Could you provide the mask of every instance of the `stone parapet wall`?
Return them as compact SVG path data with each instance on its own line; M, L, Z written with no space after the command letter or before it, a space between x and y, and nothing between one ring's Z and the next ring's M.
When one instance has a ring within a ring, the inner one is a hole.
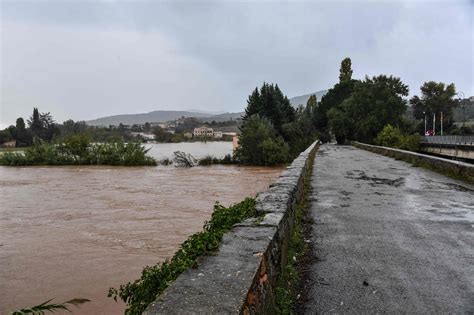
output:
M288 260L287 256L290 236L293 229L296 206L303 196L305 173L318 148L317 141L303 152L286 168L276 182L272 184L268 190L262 193L257 197L256 208L259 216L245 221L235 226L232 230L225 234L218 251L214 255L201 257L198 263L198 268L188 270L179 276L175 282L153 303L148 307L144 314L261 314L270 314L275 312L275 296L278 277Z
M418 165L425 166L442 173L447 173L459 176L471 183L474 183L474 165L468 163L457 161L447 159L414 152L391 148L366 144L355 141L351 143L355 147L401 160Z

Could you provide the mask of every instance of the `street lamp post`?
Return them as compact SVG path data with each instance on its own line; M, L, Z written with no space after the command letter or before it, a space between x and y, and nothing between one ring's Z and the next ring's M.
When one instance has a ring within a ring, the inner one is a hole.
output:
M463 109L463 117L462 132L463 137L465 133L465 104L464 100L465 96L463 92L458 92L457 94L459 101L462 105Z

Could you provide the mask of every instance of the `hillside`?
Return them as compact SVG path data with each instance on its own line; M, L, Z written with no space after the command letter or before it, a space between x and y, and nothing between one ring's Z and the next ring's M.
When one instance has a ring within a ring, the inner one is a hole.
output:
M244 112L215 114L203 112L204 111L174 111L158 110L147 113L133 114L126 114L102 117L92 120L86 121L87 124L93 126L101 126L118 125L121 123L125 125L142 124L149 122L164 122L178 119L183 116L186 117L193 117L197 118L203 122L213 122L211 121L219 122L240 119ZM294 97L290 99L291 104L296 107L301 104L305 104L311 95L315 94L319 102L322 96L328 91L326 90L322 90L317 92Z
M200 117L199 120L205 122L213 122L211 121L220 122L232 120L240 119L244 114L244 112L240 112L238 113L224 113L212 116L206 117Z
M101 126L118 125L121 123L127 125L139 124L143 124L147 122L164 122L177 119L183 116L186 117L195 117L197 118L214 116L210 114L200 112L178 111L168 111L158 110L147 113L135 114L126 114L103 117L94 120L86 121L87 125L97 126Z
M316 95L318 102L321 101L322 96L324 96L327 92L327 90L323 90L316 92L294 97L290 99L290 104L291 102L292 106L296 107L299 105L306 105L307 101L311 95Z

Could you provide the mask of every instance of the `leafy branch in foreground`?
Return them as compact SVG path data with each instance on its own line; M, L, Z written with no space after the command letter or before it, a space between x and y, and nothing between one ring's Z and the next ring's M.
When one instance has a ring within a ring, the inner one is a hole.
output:
M241 202L226 208L216 202L210 221L205 223L202 231L192 235L182 244L179 249L172 258L154 266L148 266L143 269L141 278L123 285L118 289L110 288L108 295L116 300L120 297L128 306L125 314L141 314L146 308L151 303L183 272L190 267L196 267L198 257L213 252L218 248L223 235L235 225L245 219L256 215L255 204L255 199L251 198L247 198Z
M90 302L90 300L81 298L77 298L61 303L49 303L54 299L51 299L40 304L32 307L19 310L12 313L12 315L36 314L41 315L46 313L44 312L51 312L53 313L60 310L70 311L67 305L71 305L78 306L87 302Z

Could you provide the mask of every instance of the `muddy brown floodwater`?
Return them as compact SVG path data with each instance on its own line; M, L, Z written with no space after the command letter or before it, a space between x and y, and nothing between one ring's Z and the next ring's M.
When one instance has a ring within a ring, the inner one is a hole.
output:
M209 218L216 201L229 205L266 189L280 174L282 168L266 168L227 166L198 167L186 169L171 166L146 167L22 167L16 168L0 167L0 315L20 308L32 306L52 298L59 303L75 297L87 298L93 301L71 310L76 314L122 314L126 306L107 297L108 289L138 278L144 266L155 264L171 256L188 236L200 230L205 220Z

